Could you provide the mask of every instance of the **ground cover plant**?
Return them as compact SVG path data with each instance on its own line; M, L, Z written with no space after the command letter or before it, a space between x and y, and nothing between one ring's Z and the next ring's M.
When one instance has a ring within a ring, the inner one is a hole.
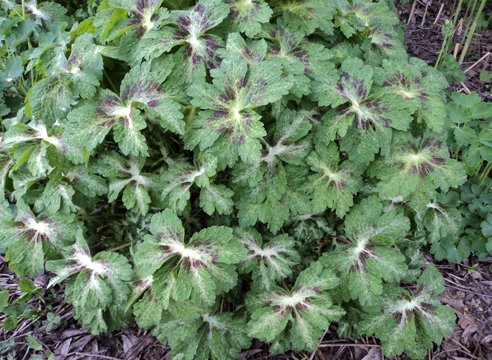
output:
M387 357L403 353L418 360L453 332L456 315L438 301L445 281L432 264L426 264L420 249L428 245L438 258L459 261L473 252L481 258L492 250L492 217L489 213L488 175L491 169L490 106L472 96L453 94L448 105L446 66L436 69L405 53L401 30L391 2L303 0L208 0L192 1L95 0L62 6L52 2L3 2L1 15L2 97L0 112L2 117L0 241L10 268L23 278L49 271L51 288L65 284L65 300L73 305L73 317L95 335L126 328L132 320L172 348L171 357L189 359L234 359L256 338L269 343L272 355L291 350L315 351L330 323L336 323L340 336L376 335ZM12 325L29 308L9 305L9 293L2 288L0 305ZM26 285L26 296L39 296L38 288Z

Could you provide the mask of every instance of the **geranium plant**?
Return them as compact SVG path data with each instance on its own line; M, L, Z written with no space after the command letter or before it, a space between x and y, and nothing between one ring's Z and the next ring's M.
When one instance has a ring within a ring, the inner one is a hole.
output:
M445 223L460 223L461 213L444 205L451 193L468 179L465 166L450 154L446 140L446 78L437 70L406 54L398 21L389 1L259 0L91 0L77 7L27 0L19 4L3 1L0 16L3 96L0 105L2 119L0 241L10 268L21 276L34 276L46 270L51 277L50 286L64 286L67 302L73 304L73 316L94 334L125 328L132 319L172 348L172 356L188 359L234 359L255 337L271 344L270 353L316 349L330 323L337 325L341 335L375 335L383 341L382 349L388 357L406 351L411 358L422 358L428 349L451 333L456 316L437 301L444 282L434 266L425 264L420 248L452 234ZM402 287L400 281L418 281L415 292ZM473 140L469 153L481 140Z

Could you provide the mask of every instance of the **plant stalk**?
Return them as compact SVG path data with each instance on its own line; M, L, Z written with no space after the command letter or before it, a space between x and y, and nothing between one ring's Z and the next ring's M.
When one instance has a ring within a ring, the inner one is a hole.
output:
M409 24L413 16L415 10L416 4L416 0L414 0L412 6L411 11L407 22L407 26Z
M475 19L472 24L466 42L459 59L458 64L462 63L470 45L473 38L478 21L479 18L485 6L486 0L482 0L479 8L475 17Z
M455 28L457 19L458 19L460 11L461 11L462 4L462 0L459 0L458 5L456 10L454 19L453 20L453 29Z
M436 61L434 68L438 68L437 67L439 64L443 54L446 47L447 42L448 38L447 36L446 36L443 41L441 49L439 53L438 58Z
M281 284L282 283L284 287L287 291L289 295L292 295L291 292L286 284L284 280L281 280Z
M112 252L113 252L124 248L130 246L135 243L138 239L135 240L131 242L114 248L107 250L105 251Z
M328 236L339 239L345 242L350 245L355 246L355 244L348 240L344 238L339 236L329 235Z
M103 72L105 76L110 84L114 92L119 96L119 92L116 88L110 77L107 72L106 69L103 69Z

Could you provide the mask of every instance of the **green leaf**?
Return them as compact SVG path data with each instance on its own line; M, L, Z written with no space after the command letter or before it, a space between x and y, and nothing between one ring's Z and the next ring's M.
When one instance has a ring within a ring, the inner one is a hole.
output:
M433 346L432 341L439 345L444 337L449 336L454 330L456 316L451 308L441 305L438 295L444 290L444 280L433 264L429 264L417 283L417 290L411 295L407 290L391 285L387 285L383 294L375 299L375 306L367 309L369 314L363 315L364 320L361 324L361 330L368 335L374 334L383 341L382 349L385 356L389 357L402 354L405 349L409 358L418 359L423 358L427 352Z
M62 249L73 242L73 238L80 223L74 222L74 215L67 215L57 214L52 216L45 213L41 213L36 217L31 210L29 206L20 199L17 203L17 216L14 218L7 215L0 217L0 247L9 249L8 254L8 258L10 262L10 268L22 274L33 277L41 273L44 267L44 259L45 253L48 260L58 259L61 257Z
M470 108L471 116L472 119L487 119L492 117L492 104L483 102L474 105Z
M480 81L485 82L490 81L488 80L492 79L492 73L489 72L485 70L484 70L480 72Z
M131 157L128 159L124 158L114 151L100 154L97 163L98 173L109 179L108 198L109 203L114 201L123 190L122 200L126 208L144 215L148 212L151 201L149 193L153 191L157 191L161 190L160 181L158 176L153 174L143 173L142 170L145 164L145 159ZM104 191L105 187L99 179L90 177L85 179L86 183L90 183L96 181L99 187L92 186L92 191ZM78 186L84 186L80 182Z
M447 106L448 115L449 117L454 123L458 124L462 124L467 123L470 119L470 113L467 107L457 102L450 102Z
M459 146L466 146L472 144L477 140L476 135L474 130L469 128L456 128L454 132L454 135L456 142Z
M334 26L332 21L334 9L331 3L321 0L307 0L300 3L290 0L276 0L272 2L272 6L274 13L278 13L282 14L285 24L295 30L299 29L308 35L312 33L318 28L327 35L332 35Z
M359 164L369 164L374 158L374 154L380 150L383 155L390 153L390 141L393 132L392 128L405 131L412 119L406 108L405 100L394 94L371 93L373 71L371 67L363 64L362 60L355 58L348 58L343 62L339 71L341 79L337 82L319 77L313 85L313 97L321 106L330 105L335 108L327 112L323 117L323 126L319 128L317 135L320 139L324 139L327 144L335 139L338 134L342 139L340 149L349 153L349 159ZM348 102L352 104L339 106Z
M316 262L300 273L290 293L278 286L274 286L271 291L262 291L254 289L247 294L246 303L248 310L252 312L251 319L248 324L248 335L271 343L286 327L289 322L291 323L290 340L293 350L304 350L313 351L318 347L320 338L328 327L330 322L338 319L345 313L340 307L333 306L327 290L332 289L338 284L338 280L332 272L322 267L320 263Z
M52 260L47 262L46 267L48 271L54 272L57 276L51 279L48 286L52 286L61 282L68 277L72 277L67 286L67 296L74 306L74 310L81 311L80 316L84 316L84 309L93 309L91 315L82 323L94 321L94 316L98 317L98 313L115 303L124 304L130 291L129 282L133 276L133 271L128 261L123 255L112 252L103 251L92 257L81 230L76 232L76 241L74 245L65 249L63 260Z
M382 293L383 281L389 282L398 281L406 275L407 269L405 258L397 249L391 246L396 242L402 241L410 227L409 219L402 214L392 211L382 213L383 205L375 195L368 198L363 199L359 205L355 206L345 218L345 231L348 238L354 244L338 246L333 252L325 252L320 260L323 265L329 269L337 272L341 278L341 282L339 291L343 300L358 299L362 306L371 304Z
M295 248L295 240L284 233L263 244L262 237L254 228L248 228L244 229L238 228L234 228L234 235L244 246L248 251L248 255L238 264L238 270L240 274L252 272L252 278L254 282L254 286L261 290L270 291L278 280L285 279L292 271L292 267L300 261L300 257Z
M365 169L363 166L356 164L349 160L339 164L339 154L337 146L334 142L327 147L318 140L315 145L316 150L311 153L306 161L317 174L309 177L309 181L304 188L307 189L312 196L313 212L321 212L329 208L335 210L338 217L342 217L347 213L349 209L353 204L353 197L362 188L362 178L361 176Z
M153 274L162 266L168 264L171 268L166 270L169 293L172 289L172 298L178 301L183 301L190 298L196 304L212 305L215 300L216 293L229 290L236 284L237 276L234 265L245 255L246 249L236 240L232 236L232 229L224 227L213 226L194 234L188 243L184 243L184 230L179 219L170 209L166 210L153 216L150 229L153 234L144 236L144 243L140 245L135 256L135 262L144 277Z
M236 31L245 32L246 36L251 38L260 32L262 23L268 23L269 20L273 12L268 5L262 0L247 1L241 0L227 0L224 2L230 6L230 14L228 19L230 22L229 32Z
M436 195L436 189L439 188L446 193L450 187L457 187L465 183L466 177L463 164L451 158L442 134L426 132L422 139L414 139L409 133L398 133L393 137L392 154L373 163L369 171L370 176L379 178L378 189L380 196L394 198L401 195L405 198L410 197L412 208L424 208Z
M383 68L376 68L374 71L374 82L381 87L381 92L395 94L399 97L405 100L405 104L410 113L418 112L419 117L422 117L429 129L433 131L440 132L443 127L446 113L445 106L445 97L444 92L448 86L447 82L439 72L422 61L412 57L408 62L401 61L383 60Z
M244 162L251 163L257 163L260 158L261 145L258 138L267 135L260 120L261 116L257 113L253 109L276 101L286 94L291 85L287 80L280 77L282 71L280 65L269 62L254 63L249 69L247 61L239 53L231 53L222 61L220 69L211 70L211 75L214 79L213 85L203 82L194 82L187 93L193 97L192 104L202 109L192 121L191 128L185 135L186 149L194 149L198 144L201 150L211 147L218 148L230 154L234 163L239 155Z
M238 358L242 349L246 349L251 345L251 340L246 334L246 325L241 317L233 317L233 313L220 313L214 314L213 310L195 319L187 321L169 314L165 316L157 326L153 329L152 333L161 343L170 345L172 349L170 356L177 359L179 358L189 360L202 359L234 360Z
M231 213L233 209L234 202L232 199L234 192L226 187L225 185L220 185L210 184L210 186L203 188L200 192L200 205L203 209L208 215L212 215L216 210L219 215L227 215Z
M76 147L91 151L104 140L109 131L113 128L115 139L124 155L131 154L135 156L148 155L148 147L141 132L147 125L140 110L155 118L163 128L182 134L184 133L183 115L179 111L181 106L171 100L164 90L159 88L171 71L174 64L168 60L161 68L154 70L149 62L135 67L126 75L121 84L119 96L108 90L101 90L97 100L86 103L70 113L68 117L69 121L65 134L66 141Z

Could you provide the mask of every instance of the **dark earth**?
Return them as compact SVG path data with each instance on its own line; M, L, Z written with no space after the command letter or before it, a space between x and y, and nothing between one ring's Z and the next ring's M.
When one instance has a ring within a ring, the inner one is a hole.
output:
M60 316L60 323L54 325L51 331L47 331L47 323L45 315L38 319L20 319L16 329L9 331L0 330L0 341L14 339L17 344L8 351L15 359L46 359L46 354L55 354L49 359L94 359L169 359L169 347L161 345L149 332L138 328L134 322L129 328L110 335L89 335L72 317L71 306L64 301L64 286L45 292L46 306L36 296L27 302L30 307L46 313L51 312L56 316ZM492 360L492 256L480 261L475 258L469 258L459 264L436 261L429 252L424 250L426 261L434 263L445 279L445 290L440 300L451 307L458 317L454 333L439 345L435 345L424 360L439 359L481 359ZM411 55L422 59L433 67L438 56L443 40L441 29L443 22L454 14L453 1L430 1L425 15L426 3L417 0L416 8L409 22L412 3L396 5L401 21L408 24L405 30L405 42ZM268 356L268 345L255 339L250 349L240 354L240 360L273 359L320 360L344 359L363 360L377 360L388 359L381 354L379 341L373 337L351 338L338 338L336 325L331 324L317 350L313 353L301 352L290 352L275 356ZM466 71L467 82L451 84L450 90L468 93L475 90L485 101L492 102L492 80L485 82L480 81L480 71L492 69L492 1L487 2L484 11L490 21L488 28L479 28L469 51L460 67ZM19 297L21 293L13 272L9 271L4 259L0 256L0 284L10 291L11 301ZM33 279L37 287L46 289L50 276L42 274ZM37 350L30 346L27 336L28 332L41 343ZM456 31L452 44L460 42L463 32ZM404 356L396 356L389 359L408 359ZM464 16L465 3L458 19ZM0 316L0 324L5 320L6 316ZM412 286L408 285L411 292Z

